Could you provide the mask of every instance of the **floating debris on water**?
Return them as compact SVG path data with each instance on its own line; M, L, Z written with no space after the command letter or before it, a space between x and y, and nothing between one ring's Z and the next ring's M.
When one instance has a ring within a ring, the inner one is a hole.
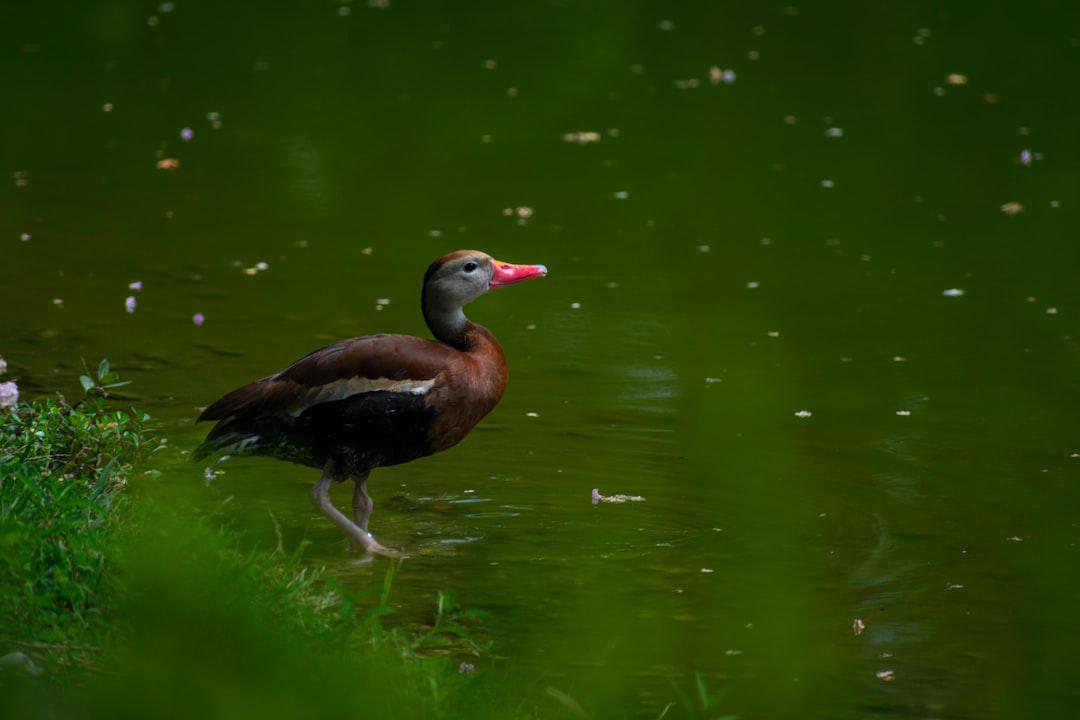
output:
M803 419L808 418L812 416L812 412L807 410L795 411L794 415L798 418Z
M131 290L140 291L143 289L142 281L136 281L129 284L128 288Z
M174 170L178 168L180 164L179 160L175 158L163 158L157 161L155 166L159 169Z
M601 138L601 133L594 131L582 131L578 132L564 133L563 140L570 143L584 144L600 142Z
M195 132L190 128L186 127L180 130L180 135L181 139L185 142L189 142L194 138Z
M894 671L890 670L882 670L875 673L875 677L883 681L887 682L891 682L895 680Z
M137 304L135 296L128 296L125 301L125 309L128 314L133 314L136 310Z
M965 293L964 289L954 288L950 288L945 290L940 293L944 296L949 297L962 297Z
M604 496L595 487L592 491L591 500L594 505L600 502L619 504L627 502L640 502L645 500L645 497L619 494L610 496Z
M951 73L946 76L946 83L952 85L966 85L968 82L968 78L966 75L959 73Z
M909 416L911 415L911 411L905 410L900 410L896 411L896 416Z
M1006 214L1011 216L1016 215L1025 210L1025 208L1020 202L1007 202L1000 206L1000 210Z
M196 312L192 317L192 321L194 325L198 326L202 326L205 321L205 316L200 312Z
M865 626L862 620L858 618L853 620L852 629L853 635L857 637L862 633L865 628Z

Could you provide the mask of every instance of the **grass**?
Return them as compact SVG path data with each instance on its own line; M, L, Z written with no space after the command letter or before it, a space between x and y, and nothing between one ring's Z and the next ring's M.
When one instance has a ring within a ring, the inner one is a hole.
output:
M154 437L147 414L109 409L107 399L119 384L106 361L80 379L86 395L72 405L61 398L0 407L0 715L7 717L212 717L340 717L342 713L400 717L534 717L533 710L501 681L484 672L476 673L469 659L486 650L466 628L482 614L461 608L449 592L440 593L428 627L407 630L393 626L390 599L396 567L391 563L382 586L361 598L301 562L303 550L244 551L237 534L182 510L165 496L142 491L136 504L125 490L133 481L134 468L167 443Z

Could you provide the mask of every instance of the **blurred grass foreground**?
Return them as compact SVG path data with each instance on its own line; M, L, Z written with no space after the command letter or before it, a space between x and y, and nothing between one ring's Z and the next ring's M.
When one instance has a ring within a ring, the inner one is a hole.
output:
M62 399L21 403L11 383L10 402L0 409L0 717L39 718L343 717L345 713L370 717L533 716L501 683L451 652L425 652L436 645L479 650L459 623L465 617L448 593L441 593L429 627L406 631L384 627L395 566L390 568L375 607L366 610L333 580L299 566L300 547L294 553L241 550L236 535L141 491L131 495L147 472L135 468L166 441L152 438L145 413L107 409L106 397L118 384L106 361L81 378L86 397L72 405Z

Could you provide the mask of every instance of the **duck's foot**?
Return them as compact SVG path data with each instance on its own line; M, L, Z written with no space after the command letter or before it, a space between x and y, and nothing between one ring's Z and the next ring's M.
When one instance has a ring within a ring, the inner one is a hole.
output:
M409 557L405 552L387 548L376 541L373 535L357 527L358 532L349 532L349 550L352 551L380 555L391 558L404 558Z

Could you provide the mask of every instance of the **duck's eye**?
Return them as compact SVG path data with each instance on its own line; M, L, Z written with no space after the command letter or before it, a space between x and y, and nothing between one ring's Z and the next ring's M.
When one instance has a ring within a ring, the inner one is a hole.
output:
M463 265L463 271L467 273L472 273L478 268L478 264L474 261L469 261Z

